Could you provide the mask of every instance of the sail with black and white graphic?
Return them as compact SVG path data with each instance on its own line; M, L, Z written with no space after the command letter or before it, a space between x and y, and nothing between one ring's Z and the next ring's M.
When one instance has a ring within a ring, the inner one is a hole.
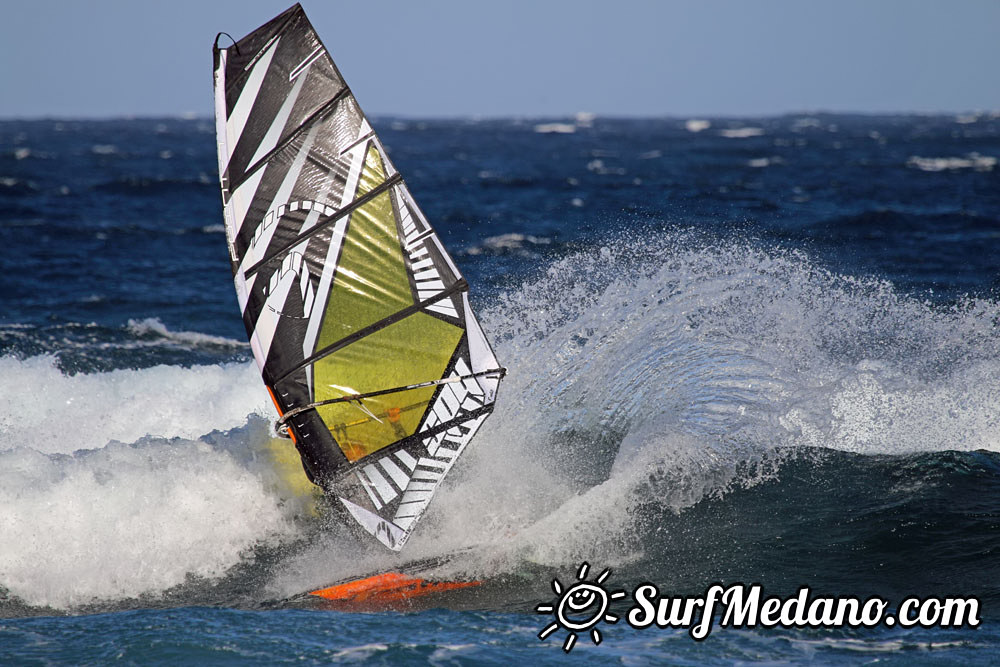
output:
M401 549L437 488L490 412L503 373L468 303L468 286L419 208L300 6L295 6L227 48L214 47L216 129L225 226L238 300L255 359L309 478L338 499L360 524L392 550Z

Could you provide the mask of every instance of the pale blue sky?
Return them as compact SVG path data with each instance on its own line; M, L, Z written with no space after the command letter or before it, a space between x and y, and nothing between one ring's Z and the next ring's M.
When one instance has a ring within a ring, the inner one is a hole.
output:
M510 0L379 0L375 2L305 0L304 7L364 108L370 113L415 116L551 116L583 111L628 116L749 115L816 110L877 112L1000 109L1000 0L576 0L569 2ZM140 115L211 114L211 44L217 30L240 37L290 6L290 0L172 0L158 3L120 0L7 0L0 23L0 117L102 117Z

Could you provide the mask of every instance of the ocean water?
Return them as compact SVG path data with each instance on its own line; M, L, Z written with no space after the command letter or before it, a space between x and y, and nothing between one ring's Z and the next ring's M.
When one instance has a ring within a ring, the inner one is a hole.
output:
M912 662L994 664L1000 656L1000 115L868 116L814 114L742 119L642 119L444 120L377 119L375 125L413 192L472 285L474 304L508 374L494 413L451 475L401 557L361 542L282 484L267 454L274 415L245 341L228 266L210 120L3 121L0 130L0 663L349 663L404 664L553 663ZM713 583L761 583L769 594L789 595L806 585L817 595L978 597L983 621L977 628L717 629L701 643L682 630L603 624L599 646L584 634L567 656L562 631L539 641L546 619L534 606L553 600L552 579L571 583L584 560L621 590L649 581L673 595L697 595ZM289 598L335 581L414 561L433 562L424 576L484 582L413 606L378 611L336 610Z

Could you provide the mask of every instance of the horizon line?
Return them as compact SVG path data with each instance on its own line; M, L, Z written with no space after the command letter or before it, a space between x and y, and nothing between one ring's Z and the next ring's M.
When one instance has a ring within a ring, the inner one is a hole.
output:
M426 115L386 112L366 113L373 119L390 119L414 122L429 121L521 121L578 120L581 116L594 120L728 120L781 118L791 116L856 116L860 117L901 116L933 117L948 116L984 116L990 119L1000 118L1000 108L990 109L971 109L909 110L848 110L804 109L763 113L681 113L669 112L658 114L636 113L603 113L580 111L557 114L454 114ZM49 114L27 115L6 115L0 112L0 122L79 122L163 120L214 121L214 115L210 113L187 112L173 113L148 113L99 115L95 114L67 115Z

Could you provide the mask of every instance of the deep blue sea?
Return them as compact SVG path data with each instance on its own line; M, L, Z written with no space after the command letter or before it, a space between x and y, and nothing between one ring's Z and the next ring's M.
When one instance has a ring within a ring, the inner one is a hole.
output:
M377 118L375 124L393 159L472 286L473 302L507 372L494 413L453 471L401 557L356 538L284 482L271 457L273 411L245 340L231 279L216 172L214 125L210 119L0 121L0 664L251 664L356 662L380 664L643 663L998 663L1000 647L1000 115L795 115L761 118L425 120ZM670 595L697 595L713 583L759 583L778 596L808 585L816 595L978 597L983 621L977 628L717 629L702 643L682 631L604 623L599 646L585 634L567 656L562 630L542 641L536 635L551 619L534 608L553 599L552 579L572 583L583 560L622 590L649 581ZM404 565L413 559L434 562L424 576L485 582L419 605L378 612L342 611L288 598L338 580Z

